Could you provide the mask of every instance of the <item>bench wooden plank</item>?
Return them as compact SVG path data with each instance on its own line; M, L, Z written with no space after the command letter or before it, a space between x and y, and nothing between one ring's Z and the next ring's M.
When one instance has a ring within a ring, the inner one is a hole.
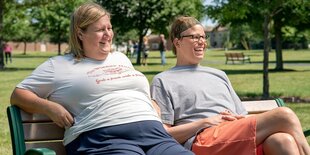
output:
M233 65L235 62L236 61L242 61L240 62L245 63L245 61L249 61L247 62L251 63L250 58L249 56L245 56L242 52L236 53L228 52L230 53L225 53L226 60L225 64L226 64L230 61L232 61Z
M22 125L24 130L25 141L37 141L56 140L62 140L64 136L64 130L65 129L61 128L54 123L26 123Z
M280 106L275 100L262 100L260 101L244 101L242 102L249 114L255 114L265 112L271 110Z
M24 123L30 122L28 123L35 122L52 122L50 118L45 115L39 114L31 114L21 110L20 112L22 121Z

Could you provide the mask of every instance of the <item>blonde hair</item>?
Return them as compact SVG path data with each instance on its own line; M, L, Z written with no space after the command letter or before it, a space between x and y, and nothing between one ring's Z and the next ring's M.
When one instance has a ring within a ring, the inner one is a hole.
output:
M83 4L76 9L71 16L70 30L69 34L69 47L68 52L72 53L73 54L75 58L79 59L84 57L84 52L82 42L79 38L78 36L80 31L86 31L87 27L98 20L102 17L107 15L110 19L110 13L103 8L98 4L93 2L88 2Z
M175 19L171 26L170 33L170 39L172 42L172 44L174 40L176 38L180 39L181 37L181 33L194 26L198 24L198 25L202 25L201 24L198 20L193 17L187 16L180 16ZM174 44L173 44L172 45L172 49L174 54L176 55L176 48Z

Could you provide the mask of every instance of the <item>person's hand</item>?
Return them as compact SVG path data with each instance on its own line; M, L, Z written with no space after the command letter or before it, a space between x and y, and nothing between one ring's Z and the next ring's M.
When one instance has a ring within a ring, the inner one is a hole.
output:
M221 123L228 121L232 121L244 118L246 116L239 115L235 115L230 112L231 111L226 110L222 112L219 113L221 114L212 117L206 118L204 120L207 128L207 126L212 126L219 125Z
M74 120L72 116L62 105L55 103L54 104L53 102L49 104L48 109L47 116L48 114L49 118L59 126L63 128L67 128L72 126L74 122Z
M225 110L225 111L219 113L222 115L222 119L226 120L227 121L231 121L238 120L244 118L245 118L245 116L232 114L229 110Z
M223 118L224 115L219 114L219 115L214 116L203 119L205 126L206 127L214 126L218 125L223 122L228 121L224 119Z

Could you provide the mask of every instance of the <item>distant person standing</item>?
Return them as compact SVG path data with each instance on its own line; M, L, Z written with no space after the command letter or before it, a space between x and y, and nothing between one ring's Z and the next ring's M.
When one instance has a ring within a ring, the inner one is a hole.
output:
M149 52L148 38L145 36L143 39L142 50L143 52L142 65L147 66L147 60Z
M5 43L3 49L3 50L5 54L5 58L6 64L8 63L8 59L10 59L10 63L12 63L12 47L7 43Z
M132 56L133 58L134 49L134 45L132 41L133 40L128 40L127 47L127 51L126 55L131 58Z
M135 41L133 41L133 47L134 51L132 57L135 58L136 58L138 51L138 43Z
M161 64L164 65L166 64L165 51L166 53L166 42L164 34L160 34L160 38L159 49L161 57Z

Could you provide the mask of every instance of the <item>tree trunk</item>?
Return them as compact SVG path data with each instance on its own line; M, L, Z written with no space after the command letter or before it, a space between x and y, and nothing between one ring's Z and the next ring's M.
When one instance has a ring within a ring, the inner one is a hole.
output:
M248 44L247 41L245 37L241 37L241 43L245 49L245 50L249 50Z
M58 55L61 55L61 44L62 43L58 42Z
M136 64L139 65L141 64L141 56L142 50L143 38L143 34L140 33L139 35L139 39L138 48L137 55Z
M27 46L27 42L26 41L22 42L24 43L24 51L23 55L26 55Z
M280 21L276 19L275 18L274 25L275 32L276 48L276 65L275 70L282 71L284 69L283 66L282 48L282 33L281 31L282 25L281 21Z
M4 61L3 45L2 40L3 39L1 35L0 36L0 70L4 69L5 66ZM0 0L0 31L2 31L3 25L3 14L4 4L4 0Z
M270 97L269 90L269 85L268 68L269 57L270 45L270 37L269 26L271 18L268 14L264 16L264 22L263 26L264 32L264 52L263 69L263 93L262 98L264 99L268 99Z
M4 62L4 58L3 45L1 35L0 37L0 70L4 69L5 65Z

